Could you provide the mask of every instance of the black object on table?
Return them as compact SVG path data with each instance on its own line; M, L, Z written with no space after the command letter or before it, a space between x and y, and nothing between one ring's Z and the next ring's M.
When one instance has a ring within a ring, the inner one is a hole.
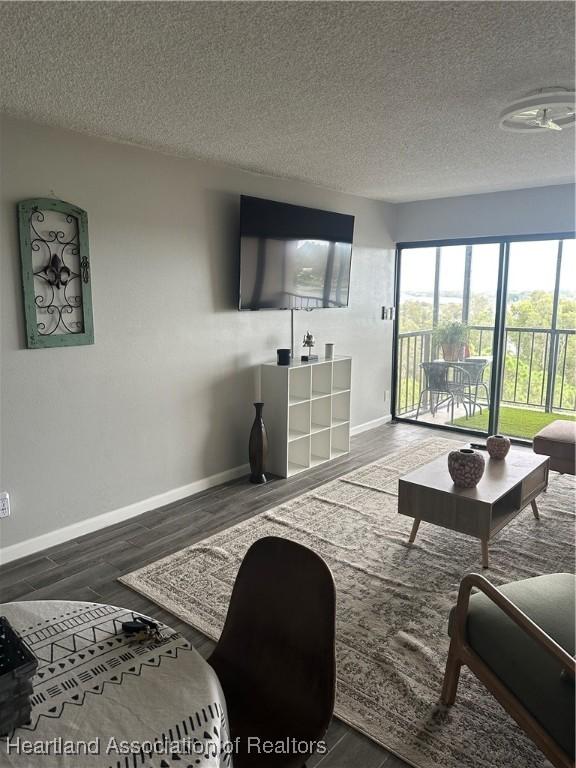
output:
M291 359L291 350L289 349L281 348L277 350L277 364L279 365L286 366L290 365Z
M30 723L31 706L30 697L33 692L32 679L36 672L38 665L38 661L26 644L10 624L7 618L3 616L0 619L0 736L6 736L19 726Z
M135 616L134 620L122 622L122 631L129 636L141 636L144 638L159 638L161 637L158 623L146 617L140 616Z

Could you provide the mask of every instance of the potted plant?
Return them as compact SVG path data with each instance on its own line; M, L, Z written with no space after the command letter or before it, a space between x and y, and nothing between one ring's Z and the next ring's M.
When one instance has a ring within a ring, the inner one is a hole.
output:
M457 361L462 359L464 348L468 339L468 327L462 323L454 321L441 324L434 330L433 337L435 343L441 347L444 360L449 361Z

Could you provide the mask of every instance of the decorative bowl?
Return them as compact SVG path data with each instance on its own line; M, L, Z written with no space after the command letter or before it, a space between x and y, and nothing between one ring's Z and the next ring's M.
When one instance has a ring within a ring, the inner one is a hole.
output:
M492 435L487 438L486 444L488 453L492 459L502 460L506 457L510 449L511 442L508 437L501 435Z
M472 488L477 485L484 473L485 467L485 461L482 455L470 448L462 448L462 449L451 451L448 456L448 469L451 477L455 485L462 488Z

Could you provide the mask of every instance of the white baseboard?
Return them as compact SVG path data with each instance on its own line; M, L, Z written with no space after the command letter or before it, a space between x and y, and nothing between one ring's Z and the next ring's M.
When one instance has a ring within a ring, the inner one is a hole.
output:
M150 511L186 498L199 492L242 476L249 472L249 465L242 465L134 503L55 530L0 549L0 564L5 564L87 534L124 521ZM351 428L351 435L356 435L391 421L392 416L388 415Z
M391 422L392 418L393 417L389 414L387 415L368 422L356 426L351 428L350 433L353 436L378 427L384 424Z
M230 469L134 503L127 506L104 513L0 549L0 564L4 564L52 547L78 537L121 522L166 505L186 498L204 490L240 477L250 472L247 464Z

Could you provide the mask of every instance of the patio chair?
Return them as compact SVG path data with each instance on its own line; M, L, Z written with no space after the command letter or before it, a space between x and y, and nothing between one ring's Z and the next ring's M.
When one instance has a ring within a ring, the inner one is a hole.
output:
M482 407L478 401L478 391L483 388L486 399L486 407L490 408L490 395L488 387L483 379L484 373L490 361L490 358L474 357L466 357L463 362L465 367L469 374L471 387L474 392L472 410L472 416L478 406L481 415Z
M426 394L430 394L430 410L433 417L439 408L445 405L451 410L451 422L454 421L454 406L462 403L467 419L469 415L467 404L471 406L473 401L470 375L465 368L457 364L444 361L421 362L420 366L424 372L425 385L420 394L416 416L416 420L418 419L423 399Z
M449 707L455 703L461 666L465 665L485 686L556 768L574 768L575 668L575 579L571 573L555 573L526 579L496 588L485 578L477 574L466 574L461 583L456 607L450 613L449 632L451 638L441 699L442 704ZM480 590L479 594L470 595L473 588Z
M238 737L238 750L233 757L234 768L301 768L315 749L312 745L307 753L268 754L250 748L249 737L278 742L292 739L310 745L324 737L332 716L335 693L335 588L331 572L322 558L306 547L284 538L266 537L255 542L246 553L234 584L224 628L217 645L209 660L220 680L227 704L231 738L234 743Z

